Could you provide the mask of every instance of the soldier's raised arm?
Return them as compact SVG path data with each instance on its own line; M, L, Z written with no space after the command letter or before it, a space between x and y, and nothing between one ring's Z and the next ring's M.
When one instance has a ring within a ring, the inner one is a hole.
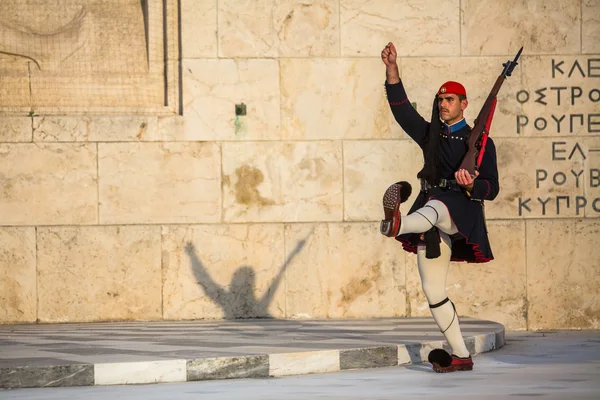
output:
M386 80L385 84L386 94L390 108L395 119L406 133L422 148L424 147L426 134L427 135L429 123L422 118L418 112L414 109L409 100L406 93L400 77L397 61L397 52L394 45L391 41L384 48L381 53L382 60L386 67Z

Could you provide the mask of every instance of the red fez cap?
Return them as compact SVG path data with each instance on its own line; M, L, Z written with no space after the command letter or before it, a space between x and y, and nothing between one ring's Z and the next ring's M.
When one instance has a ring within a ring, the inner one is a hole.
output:
M464 95L466 98L466 91L463 85L457 82L453 81L448 81L442 85L438 91L438 95L443 94L449 94Z

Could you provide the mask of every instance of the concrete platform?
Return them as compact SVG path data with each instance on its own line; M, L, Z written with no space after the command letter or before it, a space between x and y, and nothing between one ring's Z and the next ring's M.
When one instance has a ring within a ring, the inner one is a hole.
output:
M0 388L113 385L242 378L259 378L320 373L365 368L385 367L426 362L428 353L434 348L448 348L432 318L398 318L389 319L315 320L249 320L194 322L155 322L13 325L0 325ZM504 346L505 327L495 322L462 318L461 327L469 350L473 355L494 350Z

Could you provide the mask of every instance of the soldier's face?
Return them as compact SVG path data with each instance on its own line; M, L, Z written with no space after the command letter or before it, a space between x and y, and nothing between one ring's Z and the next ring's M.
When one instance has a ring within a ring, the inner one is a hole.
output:
M449 125L459 121L463 118L463 112L466 108L468 104L467 100L460 100L457 95L453 94L444 94L438 96L438 107L441 119Z

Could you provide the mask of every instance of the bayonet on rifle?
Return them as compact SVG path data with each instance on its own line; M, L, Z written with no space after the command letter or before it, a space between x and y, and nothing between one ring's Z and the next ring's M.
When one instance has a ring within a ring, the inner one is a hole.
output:
M502 64L503 68L502 72L496 81L475 121L475 125L472 130L468 142L468 149L459 168L467 170L474 179L475 171L478 170L482 160L488 135L497 101L497 94L505 79L511 75L518 62L517 62L522 52L523 47L520 48L513 61L508 60L507 62Z

